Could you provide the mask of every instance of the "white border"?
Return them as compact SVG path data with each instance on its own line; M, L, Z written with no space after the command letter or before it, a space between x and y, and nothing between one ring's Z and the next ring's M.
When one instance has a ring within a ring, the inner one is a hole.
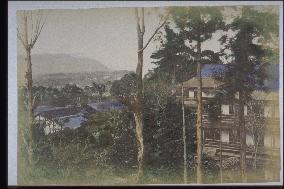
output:
M192 1L188 2L184 1L126 1L110 1L106 2L102 1L94 1L96 2L88 1L60 1L62 2L54 1L17 1L11 2L8 2L8 185L17 185L17 79L16 75L17 71L16 63L17 59L16 28L16 11L24 9L81 9L96 8L119 7L147 7L170 6L204 6L249 5L279 5L280 21L280 71L280 94L279 99L280 119L281 155L281 167L280 182L260 183L249 183L241 184L243 183L221 184L209 184L211 185L254 185L258 184L265 185L283 185L283 167L283 108L283 89L283 36L283 2L279 1L202 1ZM197 184L188 184L191 185L199 185ZM204 185L209 185L207 184L201 184Z

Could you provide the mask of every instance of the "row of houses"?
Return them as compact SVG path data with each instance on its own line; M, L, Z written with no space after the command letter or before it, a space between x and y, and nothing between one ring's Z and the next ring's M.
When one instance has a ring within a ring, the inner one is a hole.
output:
M126 107L117 102L100 102L98 103L90 103L84 106L72 106L60 107L42 106L38 106L34 111L35 120L38 124L43 126L46 135L63 130L63 129L68 128L75 129L81 126L81 124L85 121L89 114L92 114L98 112L105 112L115 110L120 110Z
M229 100L218 101L219 106L215 107L215 112L220 112L215 114L215 119L211 119L208 110L216 98L218 93L224 86L226 84L214 78L222 71L226 69L226 65L220 65L204 65L201 72L202 82L202 99L204 112L202 121L203 151L214 156L219 156L220 150L220 145L222 145L222 153L229 158L232 157L239 157L240 146L238 120L238 105L236 102L238 99L238 93L235 94L236 101L227 101ZM260 89L253 91L251 100L247 102L244 108L244 112L246 131L246 142L248 151L247 158L252 158L253 151L254 141L255 135L249 131L249 126L257 126L252 124L263 124L264 128L256 128L259 129L263 129L263 132L259 132L261 139L257 140L261 142L258 145L259 149L258 153L264 157L272 156L279 160L280 154L280 129L279 106L279 64L271 64L268 69L269 71L269 78L264 82L266 90ZM182 83L177 86L175 94L178 100L184 99L183 100L186 107L197 108L197 89L199 85L197 77L195 77ZM182 94L181 90L183 90L183 97L182 99ZM255 120L251 120L253 116ZM260 104L262 106L256 106Z

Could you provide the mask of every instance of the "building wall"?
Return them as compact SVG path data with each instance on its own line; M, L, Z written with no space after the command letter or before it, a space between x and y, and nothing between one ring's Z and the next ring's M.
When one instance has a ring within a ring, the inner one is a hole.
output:
M46 128L45 126L44 131L46 135L51 133L56 132L56 131L61 129L61 126L57 123L47 119L48 120L44 120L44 117L40 116L36 116L35 119L36 121L40 121L40 123L44 123L45 121Z
M273 113L273 111L272 113L273 109L272 106L266 105L264 108L264 116L267 117L272 117Z
M278 105L274 105L274 109L275 111L274 114L275 112L275 117L278 118L279 118L279 103L276 104Z
M246 144L249 145L254 145L253 136L252 136L248 134L246 134Z
M215 95L211 93L208 93L202 92L202 97L204 97L213 98ZM194 97L194 90L189 90L188 95L191 99L192 98Z
M229 115L229 105L221 105L221 113L227 115Z
M214 96L214 94L202 92L202 97L206 97L213 98Z
M264 137L264 146L270 148L280 148L280 138L278 133L278 135L274 134L274 135L271 133L266 133Z
M245 117L247 115L247 111L248 109L246 104L244 107L244 113Z
M225 130L224 129L221 133L221 140L222 142L226 142L229 143L229 131Z
M46 127L44 129L46 135L52 133L56 132L56 131L61 129L61 126L58 124L49 120L47 120L46 123Z
M194 97L194 91L193 90L189 90L189 97L192 98Z

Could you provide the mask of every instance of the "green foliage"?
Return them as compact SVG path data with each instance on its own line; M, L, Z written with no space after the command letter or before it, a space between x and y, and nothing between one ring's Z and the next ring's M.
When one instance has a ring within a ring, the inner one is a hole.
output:
M107 100L110 98L102 95L106 92L105 85L101 84L100 85L96 84L97 88L87 86L83 89L74 84L67 84L62 88L58 88L39 86L33 86L33 92L35 103L35 107L43 105L50 106L56 106L77 105L85 105L90 101L98 101ZM23 93L24 96L26 96L26 89L25 87L21 89L20 89ZM25 102L27 102L27 99L25 99ZM94 94L99 93L96 95Z
M171 93L173 88L170 80L166 80L164 74L148 74L144 79L144 137L146 153L145 154L145 160L146 166L150 169L154 169L166 171L178 171L182 168L183 156L182 129L182 113L181 104L176 102L175 98ZM194 117L194 113L191 109L186 109L186 122L188 143L194 144L195 136ZM195 145L188 145L188 156L190 161L190 159L195 150ZM188 168L192 167L193 165L189 163Z
M227 83L226 87L226 91L232 94L239 91L244 91L246 99L250 99L250 93L258 87L262 87L267 76L265 69L266 63L265 65L264 58L267 56L273 57L271 50L264 48L260 42L256 40L263 39L269 39L271 35L277 33L275 28L278 28L277 24L277 20L274 15L270 13L260 12L249 7L243 7L241 16L234 19L232 23L227 26L230 30L237 32L235 36L229 39L225 35L224 38L225 48L232 50L230 65L226 71L223 80ZM268 18L273 19L268 21Z
M204 49L199 52L198 45L196 44L201 44L212 37L213 33L224 28L224 24L221 9L217 7L195 7L185 8L175 7L169 9L175 28L168 25L164 26L165 32L164 39L160 39L161 47L150 56L158 61L152 62L158 66L158 67L154 69L155 73L165 75L168 79L172 79L173 82L179 82L187 80L196 75L196 69L197 63L205 64L220 63L220 59L221 53L216 53L209 49Z
M98 150L102 150L107 149L103 155L102 159L106 160L106 164L110 165L117 170L122 168L126 169L130 169L137 164L136 156L137 152L135 137L135 132L132 113L125 111L111 111L113 112L99 113L95 114L92 116L85 122L83 127L94 137L95 141L95 145L94 147Z
M165 31L165 40L161 39L160 43L161 43L160 49L153 53L151 56L152 59L156 59L158 61L152 62L158 66L158 67L154 69L155 73L162 75L169 80L175 81L179 82L189 78L194 72L195 66L192 61L189 57L187 51L191 50L185 45L184 40L181 35L175 32L171 27L167 25L164 27Z
M114 81L112 87L111 85L110 93L119 101L127 106L128 106L129 109L132 109L135 104L135 99L137 96L137 76L135 73L132 73L124 75L120 80L118 80Z
M177 7L170 9L171 14L172 13L174 21L177 26L180 30L181 34L185 36L189 41L189 42L196 41L203 42L211 38L213 33L217 30L222 29L223 29L224 25L222 13L221 14L222 7Z

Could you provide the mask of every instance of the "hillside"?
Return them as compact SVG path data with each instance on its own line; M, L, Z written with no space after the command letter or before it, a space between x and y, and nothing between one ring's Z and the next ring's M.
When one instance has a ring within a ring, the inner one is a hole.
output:
M60 86L64 85L68 83L75 83L82 86L86 85L90 85L92 81L100 82L112 81L118 79L124 75L128 71L113 71L98 61L93 59L81 57L76 57L66 54L36 54L32 56L32 64L34 83L35 85L54 86ZM25 57L21 55L17 57L17 63L18 83L20 86L24 85L25 81L24 77L26 69Z
M36 75L48 74L59 73L75 73L99 71L109 71L111 70L98 61L93 59L88 58L76 57L66 54L36 54L32 56L33 74ZM24 56L21 55L17 57L17 63L19 71L25 69L26 65L24 60Z

